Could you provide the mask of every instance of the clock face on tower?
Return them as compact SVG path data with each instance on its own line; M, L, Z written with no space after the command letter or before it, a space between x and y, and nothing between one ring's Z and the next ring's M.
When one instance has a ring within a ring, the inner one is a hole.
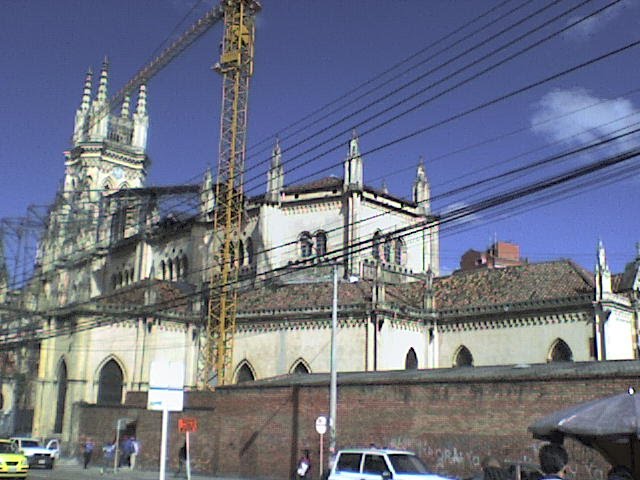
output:
M123 169L120 167L115 167L113 170L113 177L119 180L122 179L122 178L124 174Z

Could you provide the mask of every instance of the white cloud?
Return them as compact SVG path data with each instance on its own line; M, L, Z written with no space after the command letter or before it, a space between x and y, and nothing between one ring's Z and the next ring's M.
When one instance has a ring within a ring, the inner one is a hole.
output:
M640 110L634 107L633 103L625 98L609 99L598 98L582 88L555 90L548 93L536 104L534 113L531 119L532 131L546 136L551 140L564 142L576 146L580 146L622 133L620 129L629 127L634 123L639 121ZM632 140L634 135L612 143L610 151L623 151L638 143Z
M594 34L605 27L609 23L624 13L626 9L633 8L638 4L638 0L623 0L604 10L600 13L583 21L567 31L567 36L581 40ZM585 15L578 15L571 17L566 24L571 24L583 17Z

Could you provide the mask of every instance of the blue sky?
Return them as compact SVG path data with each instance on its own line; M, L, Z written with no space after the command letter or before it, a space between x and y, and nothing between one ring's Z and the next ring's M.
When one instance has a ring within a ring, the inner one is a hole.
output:
M447 118L639 39L640 7L637 0L623 0L604 12L450 92L425 101L490 64L611 2L592 0L516 44L514 38L582 2L511 1L499 8L500 3L465 0L341 1L265 0L258 18L255 72L250 91L248 178L260 175L245 187L252 195L265 191L263 169L255 167L270 156L257 143L377 75L494 7L496 11L436 47L393 70L400 78L385 78L371 94L327 119L315 121L294 138L281 131L285 162L285 184L330 174L343 175L340 167L317 172L344 159L350 129L357 128L364 157L365 181L378 188L384 179L392 194L409 196L419 157L424 157L434 196L434 210L440 213L493 193L638 145L637 135L551 169L529 173L476 196L437 197L453 188L610 135L640 120L638 48L634 48L476 112L438 126ZM110 93L115 93L144 63L194 4L193 14L177 31L187 27L215 3L210 0L196 4L196 0L103 0L3 0L0 4L0 156L0 218L25 216L28 206L50 204L64 173L63 151L68 148L87 66L97 71L105 54L110 58ZM513 215L493 212L473 217L471 223L442 232L441 259L443 273L457 268L460 255L469 248L486 249L494 238L516 242L530 262L569 257L592 271L598 239L603 239L613 271L619 271L635 256L640 230L637 214L640 197L638 176L631 175L615 184L597 183L569 198ZM150 123L148 153L152 160L148 184L163 185L195 181L209 165L216 166L221 81L210 67L215 63L222 29L217 25L148 84ZM302 150L336 134L339 138L326 144L340 148L291 173L291 165L312 157L311 153L295 159ZM356 114L329 131L286 152L288 147L383 95L398 92L364 113ZM364 133L381 120L425 100L424 106L371 133ZM550 8L482 46L473 45L545 6ZM422 134L366 156L367 151L414 131L434 125ZM477 66L453 76L459 68L509 42L514 43ZM414 93L416 98L362 126L365 118ZM454 47L449 47L456 39L493 19L490 27ZM435 71L401 91L399 86L430 70ZM468 49L470 53L444 67L437 66ZM499 22L495 18L519 5L523 7ZM351 93L339 105L357 97ZM424 64L402 73L424 59Z

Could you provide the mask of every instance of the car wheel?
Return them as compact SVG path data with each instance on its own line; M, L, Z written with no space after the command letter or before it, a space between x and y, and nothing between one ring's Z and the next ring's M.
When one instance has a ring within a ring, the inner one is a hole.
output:
M54 460L50 460L52 461L47 465L47 469L48 469L52 470L54 467Z

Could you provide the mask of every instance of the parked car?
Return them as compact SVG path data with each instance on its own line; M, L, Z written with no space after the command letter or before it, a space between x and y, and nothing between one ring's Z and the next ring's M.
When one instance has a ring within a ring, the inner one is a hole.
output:
M407 480L443 480L447 478L430 472L425 464L413 453L408 451L384 449L346 449L339 451L329 474L329 480L378 480L382 479Z
M42 446L40 442L35 438L21 437L11 437L10 439L16 447L16 450L26 456L30 467L39 467L49 469L53 469L55 461L55 448L48 448L54 446L53 440L48 442L47 446Z
M0 478L9 478L22 479L26 478L29 468L29 464L26 456L17 452L15 445L12 441L4 439L0 439Z

